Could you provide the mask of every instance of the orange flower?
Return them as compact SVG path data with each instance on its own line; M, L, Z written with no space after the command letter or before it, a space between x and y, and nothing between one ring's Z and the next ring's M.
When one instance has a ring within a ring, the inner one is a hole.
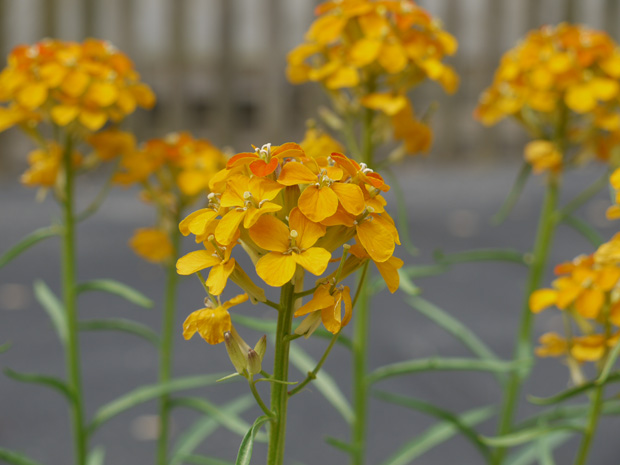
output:
M331 284L327 283L318 286L313 295L312 299L296 311L294 316L298 317L310 314L307 318L310 320L302 329L307 329L304 333L308 335L313 331L308 328L304 328L313 320L318 321L319 316L327 330L334 334L340 332L349 322L352 316L352 304L349 287L345 286L331 290Z
M272 149L271 144L265 144L260 149L254 146L255 152L245 152L237 154L230 159L227 164L227 168L231 169L238 166L248 165L252 173L257 176L262 177L266 176L274 172L283 158L290 157L295 158L303 156L303 151L299 145L294 143L288 143L281 146L274 146Z
M198 310L189 315L183 324L183 336L188 341L197 331L204 340L213 345L220 343L224 341L224 334L232 329L232 325L228 309L234 306L247 301L249 297L245 294L241 294L231 299L223 304Z

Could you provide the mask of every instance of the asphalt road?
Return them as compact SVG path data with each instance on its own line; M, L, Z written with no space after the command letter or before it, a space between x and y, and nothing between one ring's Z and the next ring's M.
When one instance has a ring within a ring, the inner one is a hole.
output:
M438 248L447 253L483 247L505 247L525 251L531 247L542 196L542 180L533 177L509 220L495 228L488 223L506 195L519 167L515 166L493 166L437 165L425 160L415 160L398 170L406 198L411 239L420 252L414 258L402 246L397 253L408 265L433 263L432 252ZM153 222L153 212L137 200L134 191L115 190L99 212L79 227L79 279L113 278L135 287L157 302L156 309L146 310L101 292L80 296L80 313L82 318L125 317L159 328L164 271L135 257L126 244L134 229ZM0 271L0 343L12 341L11 349L0 356L0 366L22 371L64 376L63 354L50 322L31 293L34 279L42 279L57 293L60 288L58 240L52 239L39 244ZM456 265L442 275L417 280L425 298L468 324L500 357L510 357L518 324L526 269L514 263L477 263ZM0 446L22 451L46 465L66 465L72 462L68 415L62 398L56 393L37 386L19 383L2 376L0 380ZM82 332L83 369L88 415L104 404L138 386L156 381L157 357L151 345L127 334ZM397 361L434 356L470 356L461 344L407 304L404 294L389 295L386 290L374 299L370 341L370 364L372 368ZM288 428L287 464L339 464L347 461L344 453L324 443L327 436L348 440L348 424L313 386L291 400ZM467 372L435 373L396 378L378 384L376 388L426 400L456 413L499 402L501 392L492 374ZM156 402L149 402L126 412L101 427L91 443L105 447L107 464L126 465L154 463L153 427ZM405 443L434 424L434 418L373 399L371 407L368 440L368 464L379 464ZM212 347L198 339L187 342L181 338L181 324L186 315L200 306L203 296L198 281L186 278L180 283L175 346L175 376L232 371L223 345ZM60 215L51 199L37 204L34 192L5 177L0 183L0 250L4 250L28 233ZM568 371L557 359L538 360L524 393L545 397L568 387ZM422 465L473 465L483 463L478 451L458 436L423 455L414 463ZM619 419L605 419L592 449L592 465L617 465L620 461L620 447L616 442ZM554 264L594 250L586 240L568 227L560 226L549 263ZM220 429L196 450L202 453L233 460L241 437ZM606 239L619 228L603 219L610 197L604 191L578 213L597 227ZM338 346L324 365L348 398L351 387L349 354ZM573 197L602 173L602 166L591 167L565 177L563 202ZM248 392L241 382L190 391L221 404ZM198 418L196 413L180 409L174 413L174 439ZM557 312L548 311L536 318L536 335L561 325ZM97 193L99 179L81 181L79 204L83 206ZM570 463L578 442L574 437L555 453L558 464ZM299 342L302 348L316 358L321 355L327 341L313 338ZM233 310L254 316L273 317L272 310L247 305ZM264 463L265 446L257 444L253 463ZM242 414L250 423L260 412L254 406ZM524 400L519 417L538 411ZM249 330L240 331L251 342L261 335ZM482 432L493 435L493 421L481 425ZM193 243L188 239L183 248L190 251ZM392 212L395 208L394 197L388 196Z

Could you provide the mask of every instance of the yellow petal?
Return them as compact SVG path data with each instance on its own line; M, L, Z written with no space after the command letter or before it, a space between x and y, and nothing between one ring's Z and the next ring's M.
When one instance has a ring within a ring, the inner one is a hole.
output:
M398 41L391 41L384 44L378 57L378 60L380 64L388 73L393 74L401 72L407 65L408 61L406 51Z
M195 211L182 220L179 226L180 232L185 236L189 235L190 233L198 236L204 234L205 230L218 215L217 211L207 208Z
M48 89L46 85L42 83L32 83L22 88L17 95L16 99L19 104L29 110L33 110L39 107L46 101L48 94Z
M329 293L329 289L330 285L320 285L313 294L313 296L311 300L297 310L294 315L296 317L303 316L309 313L317 311L327 307L333 306L335 302L335 298Z
M529 298L529 302L530 310L534 313L539 313L543 310L550 306L555 304L557 300L558 294L556 290L550 289L541 289L533 292Z
M388 288L391 293L393 293L398 289L399 285L399 275L398 270L403 266L404 262L400 259L396 257L392 256L387 261L383 262L375 262L375 266L376 265Z
M383 262L389 259L392 255L395 249L395 245L392 234L382 226L375 221L367 220L360 223L357 227L357 236L362 245L374 261L379 262Z
M272 202L266 202L261 205L260 209L253 206L249 206L244 219L244 228L249 229L253 226L261 215L278 211L282 209L282 206Z
M407 98L401 94L396 95L381 93L373 93L364 96L361 100L362 105L368 108L381 111L390 116L396 115L400 111L407 106Z
M295 230L298 235L296 239L296 242L299 248L306 249L314 245L318 239L324 235L327 229L322 225L311 221L301 212L299 208L294 208L289 215L289 224L290 230Z
M252 240L260 247L266 250L272 251L285 252L289 249L290 244L289 229L284 223L273 216L269 215L262 215L249 230L249 234Z
M239 227L244 218L246 211L244 210L231 209L228 213L225 214L218 224L215 230L215 238L217 242L224 245L228 245L232 242L235 235L239 229Z
M205 308L194 312L188 316L183 325L183 336L188 341L197 331L201 337L210 344L217 344L224 341L224 333L231 330L232 326L230 316L227 310L221 307L213 309Z
M183 275L189 275L206 268L220 264L222 260L218 257L214 257L212 254L205 250L197 250L189 253L178 259L176 265L177 273Z
M603 305L605 298L604 292L598 289L585 289L575 301L575 308L578 313L585 318L593 319L597 317Z
M277 252L270 252L270 253L260 258L256 265L256 273L269 285L275 287L281 287L292 279L295 273L296 267L296 261L294 257L295 254L284 254Z
M59 126L65 126L72 122L78 115L79 111L79 107L70 105L57 105L52 108L51 113L52 120Z
M354 87L358 85L360 80L358 70L351 66L341 66L332 74L328 77L325 83L328 89L338 89L348 87Z
M173 253L173 247L169 237L165 232L155 228L141 228L136 231L130 241L130 245L136 254L147 260L157 263L166 261L172 257Z
M615 220L620 219L620 206L616 205L614 205L609 207L606 211L606 218L609 220Z
M325 271L329 263L331 257L331 253L324 249L319 247L312 247L299 254L292 254L299 265L313 274L319 276Z
M224 290L228 279L235 267L235 260L232 259L225 263L220 263L212 268L206 281L206 284L213 295L220 295Z
M85 73L78 70L74 70L67 75L64 80L61 86L62 91L72 97L77 97L81 96L84 92L90 80L89 76Z
M118 99L118 91L115 85L109 82L93 82L89 87L85 97L87 101L102 107L106 107L111 105Z
M310 169L301 163L297 162L289 162L284 165L278 178L278 183L279 183L285 186L290 186L300 184L305 184L317 182L317 175L313 173Z
M377 57L381 48L382 42L378 40L364 38L357 41L351 46L349 53L349 60L352 65L359 67L365 66L374 61Z
M338 207L338 198L334 191L329 187L325 187L319 188L314 185L309 185L302 193L298 201L298 206L302 213L314 222L319 222L335 214Z
M592 89L589 85L576 85L569 88L565 96L565 103L569 108L578 113L586 113L592 111L596 106L597 102Z
M350 183L335 183L330 187L336 194L340 203L347 212L356 216L362 213L365 207L364 195L361 189L358 185Z
M79 119L80 123L90 130L95 131L101 128L105 124L107 117L105 113L101 111L84 110L79 114Z

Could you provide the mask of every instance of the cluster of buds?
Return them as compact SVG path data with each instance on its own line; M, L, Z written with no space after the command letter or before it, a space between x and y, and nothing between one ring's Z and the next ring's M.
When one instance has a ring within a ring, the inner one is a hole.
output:
M0 74L0 102L9 102L10 106L0 108L0 131L19 123L34 127L41 120L77 131L97 131L109 121L119 122L138 107L151 108L155 102L154 94L148 86L141 83L130 59L106 41L88 39L81 43L47 39L34 45L17 46L8 57L8 65Z
M564 312L574 324L567 326L568 335L562 336L554 332L545 334L540 338L541 345L537 350L538 356L566 356L577 362L597 362L604 359L611 349L620 339L620 235L617 235L608 242L600 246L594 254L587 256L579 256L572 261L558 265L555 269L555 273L560 276L553 282L553 288L536 290L530 297L530 309L536 314L551 306L555 306Z
M252 152L239 153L228 160L227 167L210 179L209 206L192 213L178 225L184 235L193 234L204 247L179 258L176 271L185 276L210 268L205 284L217 305L214 309L203 309L191 314L184 324L184 336L189 339L196 331L209 343L216 344L225 340L225 333L233 330L228 308L250 297L254 302L265 301L265 291L254 283L231 254L238 244L251 258L258 276L269 286L280 287L292 282L297 292L302 292L305 271L318 276L312 299L304 306L297 305L295 316L305 316L310 321L304 325L303 334L309 335L320 318L329 332L338 333L350 320L352 308L349 288L340 282L370 259L375 263L393 293L399 286L398 270L404 263L393 255L399 237L393 221L385 210L386 201L381 194L389 189L380 175L337 152L310 156L296 143L287 143L280 146L265 145ZM223 304L218 304L230 278L247 293ZM323 276L330 262L339 262L338 268L327 276ZM343 251L341 258L332 259L332 255L341 247Z
M93 147L98 158L105 160L119 158L118 169L113 178L113 182L123 186L140 185L143 189L141 198L157 207L158 219L156 227L138 229L130 243L135 252L142 257L153 262L167 262L174 258L174 250L170 239L177 226L177 218L183 209L206 197L209 192L208 187L210 179L225 166L226 158L222 152L207 140L195 139L187 132L172 133L161 139L152 139L138 146L132 134L115 129L111 129L92 135L88 140Z
M532 32L516 47L503 56L492 85L482 94L475 114L485 125L492 125L507 116L512 116L525 126L536 139L526 148L525 157L536 172L550 171L557 172L593 157L607 161L610 156L610 143L618 137L608 139L609 134L620 131L620 115L618 111L620 100L620 49L606 32L590 30L580 26L563 23L555 27L547 26Z
M445 56L455 54L458 43L430 14L410 0L345 0L327 2L318 6L316 12L317 18L308 30L304 42L289 53L287 75L290 81L295 84L311 81L322 83L338 101L338 105L343 111L358 112L360 106L382 112L394 128L394 139L403 140L403 146L408 153L427 151L431 142L431 132L427 125L416 117L406 95L407 91L427 78L439 82L448 93L454 92L458 85L458 77L451 67L442 62Z

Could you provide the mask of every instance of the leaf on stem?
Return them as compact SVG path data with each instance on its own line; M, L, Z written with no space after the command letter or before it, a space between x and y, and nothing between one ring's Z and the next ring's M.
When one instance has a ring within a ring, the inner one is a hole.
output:
M183 462L186 462L190 464L201 465L233 465L233 463L229 461L221 459L203 456L197 455L189 455L183 458Z
M105 457L105 451L103 447L99 446L94 449L89 453L87 458L86 465L104 465Z
M235 465L249 465L251 459L254 441L256 435L263 424L272 420L272 418L264 415L257 418L254 423L245 435L240 445Z
M559 431L569 431L582 432L583 428L580 422L570 422L562 425L542 426L538 426L531 428L496 437L490 437L480 436L481 440L486 444L493 447L512 447L533 441L534 441L547 434Z
M612 369L617 359L620 354L620 341L618 341L609 353L599 377L596 381L598 385L604 384L607 380Z
M11 451L7 449L0 447L0 459L7 463L11 465L41 465L40 462L35 461L18 452Z
M480 438L477 432L471 427L465 423L456 415L446 410L442 409L422 400L397 395L382 391L376 391L372 394L378 398L387 402L402 406L431 415L454 425L455 428L477 448L486 459L487 463L491 457L489 448Z
M118 281L107 279L98 279L78 284L75 291L79 294L80 293L90 291L98 291L105 292L119 296L136 305L146 308L152 308L154 305L153 301L140 292Z
M562 217L562 222L567 225L571 227L580 234L591 243L594 247L598 247L605 242L601 235L591 226L586 222L575 216L571 215L566 215Z
M539 405L549 405L557 403L585 393L603 383L598 384L598 380L594 380L585 383L577 387L569 389L548 398L542 398L531 396L527 399L532 403ZM620 373L615 373L608 376L604 384L617 382L620 381Z
M180 436L175 445L173 453L171 454L170 465L181 465L204 440L219 428L220 424L214 417L205 417L198 420ZM221 411L227 415L237 415L255 405L255 401L252 396L248 395L234 400L221 407Z
M128 333L142 338L153 344L155 347L159 347L159 336L152 330L146 326L140 323L126 319L118 318L113 319L104 319L100 320L96 319L81 321L77 324L80 331L119 331Z
M443 421L426 430L426 432L414 438L403 446L393 455L380 465L407 465L434 447L446 441L458 433L458 430L453 423ZM464 425L473 426L491 417L495 411L494 407L489 406L469 411L457 417Z
M60 301L43 281L37 280L33 284L35 298L41 305L47 313L62 344L66 346L67 337L66 320L64 308L63 304Z
M325 442L330 445L336 448L349 454L353 455L357 452L357 448L351 444L333 437L329 436L325 438Z
M223 374L213 374L209 375L194 376L176 379L168 382L139 387L99 408L95 414L93 419L88 427L88 431L92 433L104 423L119 414L133 407L145 402L173 392L211 385L215 383Z
M500 209L494 216L491 221L493 225L498 225L505 221L516 204L520 197L526 184L532 169L530 163L524 162L507 197Z
M332 405L343 417L347 423L352 424L354 418L354 414L352 408L343 393L330 375L323 369L317 375L312 384ZM290 346L290 359L292 363L301 373L306 374L314 369L317 363L307 353L297 346Z
M528 266L528 264L523 253L513 249L492 249L480 249L456 253L446 255L440 250L434 251L434 258L439 264L446 265L465 263L488 261L502 261L516 263L521 265Z
M525 446L515 453L509 456L506 460L506 465L539 465L540 451L538 443L533 443ZM562 432L553 432L545 436L546 447L551 451L564 443L574 436L575 432L560 431Z
M39 242L47 238L60 235L62 229L58 226L50 226L44 228L38 229L27 236L18 243L12 247L1 256L0 257L0 268L5 266L15 258Z
M5 375L10 378L17 381L26 383L37 384L53 389L60 393L71 402L73 401L73 395L68 385L62 380L55 377L37 374L21 373L15 371L8 368L4 370Z

